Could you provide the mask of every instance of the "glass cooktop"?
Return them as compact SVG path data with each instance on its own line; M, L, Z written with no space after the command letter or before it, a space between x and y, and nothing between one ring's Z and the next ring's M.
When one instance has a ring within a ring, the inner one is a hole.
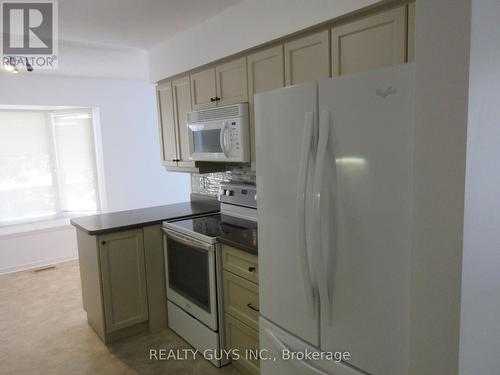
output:
M248 229L256 227L257 223L228 216L226 215L217 214L212 215L188 219L168 223L172 226L179 227L185 230L191 231L208 237L215 237L238 230L244 229Z

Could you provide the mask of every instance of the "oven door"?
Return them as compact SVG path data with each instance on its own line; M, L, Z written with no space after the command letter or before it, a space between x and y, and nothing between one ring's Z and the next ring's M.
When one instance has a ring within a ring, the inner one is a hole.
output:
M208 244L172 230L162 228L164 232L164 244L167 298L214 331L218 331L215 257L216 244Z
M189 156L191 160L200 161L225 161L229 159L230 140L228 128L229 122L227 121L211 121L209 122L192 124L188 124L189 146Z

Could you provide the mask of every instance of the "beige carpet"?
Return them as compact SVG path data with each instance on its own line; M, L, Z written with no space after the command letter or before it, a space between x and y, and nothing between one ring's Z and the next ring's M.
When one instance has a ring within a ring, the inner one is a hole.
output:
M126 339L108 346L104 345L86 322L86 317L82 306L78 262L59 263L55 269L38 272L26 271L0 276L0 374L49 374L53 375L66 374L76 375L81 374L170 374L174 375L195 374L215 374L226 375L240 374L231 365L218 369L204 359L188 360L149 361L149 349L169 348L189 348L191 347L169 329L157 334L143 334Z

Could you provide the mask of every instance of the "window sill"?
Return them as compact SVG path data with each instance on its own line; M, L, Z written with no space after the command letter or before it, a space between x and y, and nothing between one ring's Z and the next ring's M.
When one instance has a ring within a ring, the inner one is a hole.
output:
M55 231L66 230L72 227L69 222L69 218L59 218L57 219L53 219L40 221L29 223L0 227L0 239L3 239L13 237L17 237L30 235L38 233L50 232Z

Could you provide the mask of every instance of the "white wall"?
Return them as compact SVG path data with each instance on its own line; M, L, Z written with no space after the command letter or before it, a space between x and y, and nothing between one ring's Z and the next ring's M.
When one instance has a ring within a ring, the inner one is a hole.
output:
M456 375L458 371L462 243L468 92L470 21L470 0L416 0L416 41L415 144L414 229L414 248L412 252L411 311L411 362L410 375Z
M149 66L150 80L154 82L238 52L337 17L381 1L381 0L246 0L227 9L223 12L184 32L180 33L149 51Z
M0 73L0 105L21 105L72 106L99 107L100 117L100 128L102 139L103 165L106 190L107 210L114 211L165 204L189 200L190 182L188 174L166 172L160 164L160 150L158 134L154 85L144 82L125 81L105 79L75 78L47 75L12 74ZM37 242L39 237L33 237L32 246L25 245L29 242L3 241L0 237L0 252L5 252L7 247L13 250L12 254L19 254L19 259L2 259L6 264L0 263L0 269L12 267L28 257L25 253L32 253L34 261L41 262L40 251ZM63 247L69 251L74 248L66 243L54 232L52 242L54 247ZM60 257L67 253L58 250L53 253Z
M36 69L29 75L53 75L79 77L105 78L129 80L135 81L139 80L148 81L148 54L146 50L116 46L101 45L93 43L73 42L75 41L58 40L58 65L57 69L51 70ZM25 67L19 66L20 71L26 72Z
M463 272L460 348L460 375L487 375L500 374L500 184L500 2L496 0L472 0L472 18L469 107L464 236Z
M58 70L53 70L41 71L41 74L51 74L80 77L109 78L113 79L136 80L141 80L146 81L148 78L148 72L147 51L133 48L127 48L115 46L109 46L59 40L59 53ZM35 69L35 74L38 73Z
M22 270L72 260L78 258L77 249L75 228L70 225L62 225L53 228L13 234L0 235L0 274Z

